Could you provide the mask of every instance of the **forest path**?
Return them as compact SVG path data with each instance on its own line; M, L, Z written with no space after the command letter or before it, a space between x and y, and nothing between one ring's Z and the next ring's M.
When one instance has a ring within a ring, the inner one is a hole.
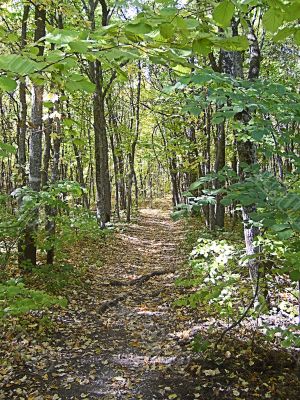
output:
M66 334L65 328L60 332L64 335L59 340L64 351L59 367L68 371L65 376L60 376L51 382L57 387L56 393L63 399L77 399L81 398L98 399L166 399L171 398L194 399L192 379L187 380L183 366L187 363L187 354L178 343L176 332L186 328L184 316L180 313L179 318L172 304L176 297L174 281L183 259L180 249L183 239L182 223L175 223L170 220L169 212L153 209L145 209L140 212L137 222L127 225L106 244L101 255L104 265L91 271L88 295L80 297L76 304L83 303L76 314L71 310L70 335ZM70 350L64 347L68 337L72 338ZM74 337L78 337L78 343L74 348ZM152 272L158 275L151 277Z
M194 396L196 383L192 375L185 373L190 354L179 341L187 335L186 330L190 323L185 311L172 307L180 289L176 287L175 282L184 259L182 248L184 237L182 222L173 222L169 216L169 212L155 209L143 209L135 223L121 225L119 231L100 244L96 241L90 241L74 248L69 261L79 265L82 260L91 260L85 275L86 280L81 290L76 290L69 294L69 304L67 308L53 312L54 329L41 343L31 339L22 346L22 359L16 369L10 373L14 382L12 386L8 385L3 398L36 400L51 399L114 399L127 400L182 399L186 400L199 398Z

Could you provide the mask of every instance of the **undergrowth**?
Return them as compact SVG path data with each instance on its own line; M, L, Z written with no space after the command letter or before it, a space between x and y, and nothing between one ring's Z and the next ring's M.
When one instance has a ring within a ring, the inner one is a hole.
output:
M98 267L102 267L102 262L97 254L90 250L90 254L81 254L83 244L88 242L92 244L97 243L97 247L112 234L113 228L101 230L93 213L75 205L70 207L67 214L59 214L56 218L56 238L52 239L47 238L45 229L43 209L40 213L40 230L37 238L38 254L38 265L34 267L29 265L20 267L17 264L17 246L19 230L13 228L14 236L13 238L9 226L13 227L17 226L17 216L12 212L0 213L2 217L0 228L0 259L1 263L0 274L0 320L10 316L17 319L21 325L34 312L44 310L42 315L38 319L42 325L45 318L47 319L47 310L57 306L62 307L66 306L68 298L72 291L81 288L86 285L85 275L91 262ZM55 248L55 262L52 266L45 264L45 253L53 244Z
M197 220L190 218L187 224L187 233L185 246L190 255L185 275L176 281L177 285L186 288L186 293L176 300L175 305L181 307L200 308L206 315L210 315L212 320L210 328L216 332L223 330L239 320L253 299L253 283L250 279L245 254L242 235L235 231L227 232L220 230L213 232L209 231ZM299 326L295 322L298 313L297 304L297 294L296 285L291 289L292 284L285 272L285 260L283 256L286 250L286 244L270 237L259 237L260 250L259 259L261 276L259 296L253 307L251 307L243 319L244 327L259 334L263 334L264 339L276 345L296 348L300 348ZM199 335L194 342L195 349L201 351L209 344Z
M67 306L67 300L60 296L52 296L46 293L45 291L29 289L21 282L12 280L0 284L0 317L21 315L30 311L40 310L57 305L63 307Z

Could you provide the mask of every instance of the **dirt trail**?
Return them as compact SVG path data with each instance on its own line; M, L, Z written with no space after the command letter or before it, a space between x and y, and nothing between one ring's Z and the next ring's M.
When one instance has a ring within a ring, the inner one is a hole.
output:
M73 293L67 310L53 315L55 322L55 332L41 344L28 342L22 357L22 361L14 373L14 385L7 384L1 398L38 400L45 399L143 399L147 400L175 398L180 399L194 399L193 378L188 379L183 367L187 364L188 356L179 343L175 332L185 329L186 323L184 315L178 316L172 305L176 297L175 280L182 262L182 248L183 235L181 224L172 222L167 212L147 209L142 210L137 222L126 226L101 248L94 244L78 250L82 252L91 251L95 260L99 251L99 257L104 261L102 267L90 265L86 287L79 293Z

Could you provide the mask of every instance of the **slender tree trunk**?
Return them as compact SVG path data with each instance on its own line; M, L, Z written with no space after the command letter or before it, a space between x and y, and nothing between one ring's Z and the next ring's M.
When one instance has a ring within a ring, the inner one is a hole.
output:
M180 202L180 188L178 183L177 174L177 165L175 157L170 160L170 173L172 185L172 193L173 205L175 206L179 204Z
M110 106L111 104L111 100L109 97L108 105L109 111L110 127L111 125L110 142L111 147L113 162L114 173L115 189L115 209L116 215L118 220L120 220L120 205L119 186L119 176L118 161L116 153L114 137L114 133L117 129L117 127L116 116L114 115L112 110Z
M218 172L222 170L225 166L225 148L226 144L225 135L225 122L217 125L217 147L216 152L215 171ZM221 203L222 198L220 194L217 194L216 199L216 209L215 214L216 222L216 226L222 228L224 227L225 207ZM215 185L215 189L219 189L221 186L220 182L216 179Z
M56 117L54 121L54 127L55 137L53 141L53 158L52 162L51 183L53 184L59 180L59 175L60 167L59 169L60 157L60 150L62 138L61 133L61 125L59 117ZM56 229L56 225L57 207L53 206L47 206L47 222L46 229L48 238L50 242L50 246L47 252L47 264L51 265L54 263L55 247L53 241L55 239ZM57 101L57 106L59 104Z
M124 158L123 151L121 155L117 155L117 162L118 166L119 176L118 183L119 181L120 201L120 210L126 210L127 208L126 190L125 177ZM121 140L119 135L118 132L115 132L116 146L117 144L118 152L122 151L121 150Z
M203 169L205 172L205 174L210 174L211 170L211 134L210 107L209 105L204 113L203 122L203 129L206 139L205 137L206 143L204 153L204 157L205 163L204 161ZM209 228L210 226L210 207L208 204L203 206L203 212L205 220L206 227ZM205 185L206 189L208 188L208 185Z
M141 86L142 72L141 67L141 63L139 60L138 65L138 72L137 93L136 97L135 116L135 128L134 137L133 141L131 145L131 152L129 155L129 170L128 184L127 215L127 222L130 222L131 218L132 198L132 186L135 181L136 195L135 193L136 204L138 200L137 187L137 182L135 174L135 158L136 148L139 136L140 126L140 108Z
M93 98L94 133L95 137L95 154L97 202L97 218L102 229L109 222L111 217L111 190L109 168L109 152L106 128L105 111L105 92L103 86L103 72L101 62L98 60L89 63L90 71L90 78L95 85L95 90ZM94 32L96 26L95 11L100 1L102 11L102 26L108 25L109 11L105 0L96 1L94 0L89 0L89 8L85 6L91 26L91 28Z
M32 126L30 139L29 158L29 188L35 192L40 192L41 182L42 152L42 140L43 118L43 98L44 88L43 84L39 84L33 83L32 100L31 123ZM36 264L36 254L37 250L35 240L35 236L37 231L38 221L38 210L35 211L31 221L26 228L24 250L23 254L20 258L20 262L30 262L34 267ZM45 31L46 11L43 6L37 5L35 7L35 27L34 41L37 42L45 36ZM39 52L37 56L42 57L44 53L44 45L40 43L37 47Z
M84 176L82 161L81 153L78 148L76 144L73 140L73 148L76 161L77 171L78 177L78 181L83 189L87 188L86 187ZM82 194L82 202L83 206L87 209L89 209L88 194L84 191Z
M18 140L18 162L19 172L22 184L25 186L27 182L26 181L26 143L27 121L27 113L26 86L25 77L23 82L22 80L19 85L20 111L19 125ZM27 26L29 15L30 8L29 4L24 6L22 21L21 47L24 48L27 42Z
M106 223L110 221L111 213L111 192L109 171L108 148L108 144L106 130L106 126L104 106L104 100L101 86L102 78L102 72L100 62L96 60L95 65L95 69L96 89L93 100L94 104L94 122L95 144L96 179L97 197L97 217L102 228L105 227Z
M137 211L139 207L139 190L138 181L136 173L136 171L134 171L134 175L133 179L135 191L135 205Z
M251 213L255 211L255 205L251 205L249 206L243 206L242 212L244 227L244 233L246 248L246 255L253 256L259 252L259 247L255 244L255 240L259 233L259 229L251 223L250 225L251 216L250 218ZM260 50L257 38L254 32L253 26L249 23L249 33L248 38L250 42L250 62L248 74L248 78L251 82L259 77L260 67ZM256 151L256 145L250 140L245 141L238 141L237 145L240 169L241 179L245 179L247 175L243 170L242 165L246 164L253 167L257 162ZM257 259L251 258L248 262L250 275L254 282L254 286L257 279L259 271L259 264ZM235 116L236 119L240 121L246 126L251 121L251 116L248 110L244 110Z
M72 135L72 143L75 157L76 161L78 180L78 181L83 189L86 189L87 185L84 179L84 174L82 160L81 152L79 151L78 147L74 141L74 137ZM82 204L85 208L89 209L89 205L88 194L84 191L83 190L82 197ZM67 99L67 114L69 119L72 120L71 116L70 107L69 101Z
M246 253L248 256L252 256L259 252L259 248L255 244L255 240L259 233L259 229L250 223L251 218L250 216L256 209L255 205L251 205L247 206L242 206L242 215L244 227L244 234L246 249ZM254 144L250 141L243 142L239 141L237 143L238 150L239 160L240 165L245 164L250 166L255 165L257 161L256 154L256 150ZM256 281L258 273L258 261L254 258L248 261L250 275L254 282ZM240 172L240 176L242 180L247 176L241 167ZM248 124L248 119L247 114L244 114L245 124Z
M41 186L42 188L47 185L48 181L49 167L51 155L51 137L53 126L53 120L50 116L47 121L45 128L44 126L45 139L44 146L43 163L43 167L41 173ZM49 111L52 113L53 109Z

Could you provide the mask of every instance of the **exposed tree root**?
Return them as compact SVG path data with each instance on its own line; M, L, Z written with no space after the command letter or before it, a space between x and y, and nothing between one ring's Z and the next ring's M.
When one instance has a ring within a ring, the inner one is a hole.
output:
M103 303L100 307L100 312L103 313L109 309L110 308L115 306L121 301L125 299L128 295L129 294L125 293L111 300L109 300Z
M154 271L150 273L130 281L118 281L116 280L106 284L104 285L108 286L132 286L136 285L140 286L141 285L145 282L149 280L153 277L173 273L175 272L175 269L171 269L173 270L168 270ZM125 293L111 300L104 302L101 306L99 312L103 313L109 309L110 308L115 306L121 301L128 297L128 293Z
M175 269L170 269L172 270L168 270L154 271L150 273L141 276L135 279L128 281L121 281L115 280L108 283L107 286L129 286L140 285L149 280L153 277L173 273L175 272Z

